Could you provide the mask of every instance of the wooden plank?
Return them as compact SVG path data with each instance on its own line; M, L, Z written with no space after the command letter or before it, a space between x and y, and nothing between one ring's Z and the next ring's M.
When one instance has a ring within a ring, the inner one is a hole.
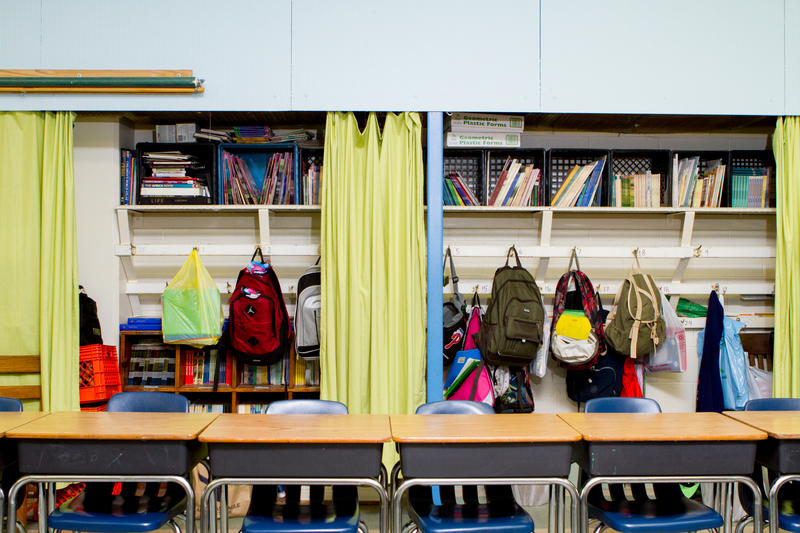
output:
M41 399L41 386L10 386L4 387L0 386L0 396L14 398L22 400L23 399Z
M40 355L35 355L29 356L25 355L13 356L15 355L5 355L0 357L0 374L23 373L40 373L41 368Z
M193 440L220 415L209 413L155 413L111 412L56 412L44 419L39 419L20 427L7 432L7 438L53 439L110 440Z
M733 419L753 427L759 430L767 432L769 436L778 439L800 439L800 412L794 411L727 411L723 414Z
M200 435L200 442L222 442L233 443L238 442L261 443L378 443L392 441L388 415L371 414L323 415L264 415L242 414L223 414Z
M472 415L392 415L390 419L391 423L393 440L402 443L454 443L477 442L560 442L580 440L580 434L571 428L554 414L506 414L498 416Z
M63 70L25 69L21 70L9 69L0 69L0 77L193 77L193 70Z
M581 434L584 440L621 442L640 441L720 441L743 440L762 440L767 438L767 434L717 413L657 413L651 414L635 413L566 413L557 415Z

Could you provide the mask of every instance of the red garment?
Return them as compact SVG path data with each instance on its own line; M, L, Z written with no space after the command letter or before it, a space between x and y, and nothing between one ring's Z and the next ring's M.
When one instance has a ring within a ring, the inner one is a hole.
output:
M625 359L622 381L622 390L620 394L620 397L642 398L643 396L636 373L634 360L629 357Z

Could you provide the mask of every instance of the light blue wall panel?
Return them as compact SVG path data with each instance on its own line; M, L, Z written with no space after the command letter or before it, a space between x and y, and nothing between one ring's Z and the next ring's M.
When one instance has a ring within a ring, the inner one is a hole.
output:
M39 54L40 24L42 9L39 1L0 0L0 68L13 69L22 69L29 68L39 60Z
M398 2L295 0L293 4L293 110L307 110L530 111L539 110L539 3L526 0L507 0L502 2L417 0Z
M8 96L0 98L0 109L139 110L290 110L291 64L291 0L221 2L217 0L172 1L142 0L134 2L119 0L96 0L77 2L58 0L41 0L41 29L35 28L37 42L41 41L37 58L14 59L15 68L84 69L192 69L195 76L205 79L206 93L196 95L28 95L24 97ZM4 32L11 31L9 39L26 38L31 29L2 20ZM16 2L21 6L30 2Z
M634 0L575 0L568 2L557 0L541 0L542 52L542 112L704 114L781 114L784 109L784 0L765 0L755 2L744 0L677 0L666 2Z
M785 115L790 115L795 116L800 115L800 0L786 0L785 5L785 21L786 43L785 51L786 57L786 104Z

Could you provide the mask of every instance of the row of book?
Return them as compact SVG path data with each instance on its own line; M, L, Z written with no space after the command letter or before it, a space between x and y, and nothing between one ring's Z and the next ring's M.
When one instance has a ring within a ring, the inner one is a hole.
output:
M301 357L297 357L295 364L294 386L320 386L320 367L319 360L306 360Z
M605 156L593 162L585 165L575 165L568 174L551 202L551 206L566 207L587 207L601 204L597 200L597 195L602 179L602 173L607 160Z
M323 176L323 165L307 165L303 163L303 205L320 205L320 199Z
M143 342L132 346L128 369L128 377L127 384L131 386L158 387L170 387L175 385L175 347L163 344Z
M542 201L541 170L530 164L524 166L516 159L509 158L506 161L487 205L492 206L540 206Z
M284 370L283 360L268 366L261 366L242 364L239 367L239 385L250 385L254 386L275 385L285 385Z
M222 404L218 403L214 404L190 403L189 406L189 413L231 413L231 404Z
M733 168L732 174L731 207L740 208L755 208L768 207L770 204L770 198L773 184L772 172L772 168Z
M720 159L707 161L705 169L701 169L700 157L694 157L679 159L679 155L675 153L673 165L674 178L673 183L673 207L717 207L721 206L722 193L726 167Z
M470 187L468 187L461 176L458 172L451 172L444 177L443 196L443 204L450 206L476 206L481 204L475 196Z
M613 177L611 206L616 207L633 207L638 208L661 207L661 178L660 174L653 174L649 171L643 174L621 175L618 174Z
M160 152L147 152L143 154L142 163L146 170L142 178L139 191L140 203L145 203L144 199L161 198L199 198L202 202L209 203L211 199L208 180L205 173L199 172L205 168L204 164L195 156L176 151L164 151Z
M268 404L239 403L237 410L237 413L242 414L265 414Z
M136 195L134 194L137 168L137 161L135 152L127 149L121 149L120 195L120 201L121 205L135 205L136 201Z
M297 195L298 191L295 183L293 154L289 152L281 152L273 154L270 158L262 176L254 176L245 158L223 150L222 154L223 200L226 205L292 205L297 204Z
M186 350L184 362L184 385L213 385L217 363L218 351L214 348L206 350ZM232 386L232 358L229 354L225 360L224 364L220 361L219 377L218 384Z

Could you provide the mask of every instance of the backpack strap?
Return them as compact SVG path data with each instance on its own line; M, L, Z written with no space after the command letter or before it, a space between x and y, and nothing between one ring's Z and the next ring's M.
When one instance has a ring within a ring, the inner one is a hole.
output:
M474 401L477 389L478 382L482 371L485 365L485 362L482 357L480 362L473 372L473 379L470 396L469 395L469 400Z
M508 252L507 256L507 260L505 266L508 267L512 252L513 252L514 256L515 256L516 262L518 268L522 268L522 266L516 248L512 245Z
M580 266L578 258L576 251L576 248L573 248L571 253L570 260L567 271L570 271L574 269L572 269L573 259L575 263L575 270L580 271Z
M255 261L256 255L258 255L262 264L265 264L261 248L260 246L257 246L252 257L251 256L251 261Z
M450 279L453 285L453 291L452 302L459 310L463 311L466 306L466 301L459 292L458 287L459 278L457 276L449 245L446 250L443 265L443 271L446 280L446 266L449 257L450 265Z

